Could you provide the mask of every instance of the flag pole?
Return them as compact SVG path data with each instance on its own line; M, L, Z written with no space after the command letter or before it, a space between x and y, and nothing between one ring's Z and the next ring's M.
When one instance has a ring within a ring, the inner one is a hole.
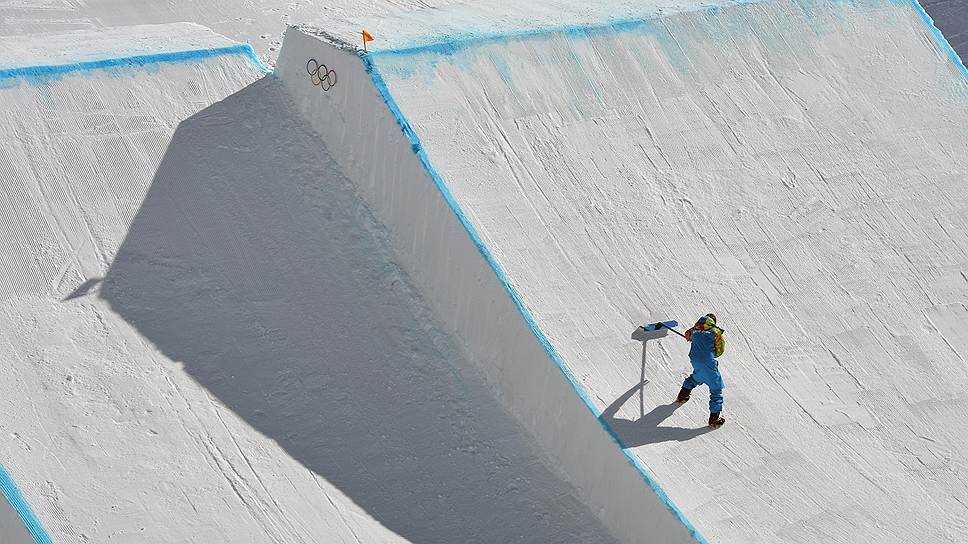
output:
M362 33L362 39L364 48L364 52L367 52L367 48L366 43L367 42L365 34L365 30L363 30Z

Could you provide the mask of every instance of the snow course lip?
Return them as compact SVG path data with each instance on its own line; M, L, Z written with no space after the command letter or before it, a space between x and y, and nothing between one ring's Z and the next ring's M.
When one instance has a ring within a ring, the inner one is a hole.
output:
M697 11L707 11L714 12L731 5L756 4L766 0L733 0L716 3L697 5L665 12L658 12L647 16L619 18L597 23L583 23L543 26L536 28L525 28L508 31L496 31L470 32L460 35L444 34L442 38L417 38L413 44L394 46L384 49L377 48L364 53L370 58L378 58L382 56L405 56L429 53L447 56L466 49L490 43L501 43L518 40L543 39L555 34L563 34L571 36L595 36L603 33L631 31L678 13ZM958 54L922 5L919 0L907 0L914 7L936 38L939 45L952 60L964 76L968 79L968 70ZM336 41L345 46L347 44L324 33L324 38L331 42ZM898 0L903 4L905 0Z
M0 80L17 78L36 79L43 79L60 77L71 73L129 67L138 67L152 64L192 62L222 56L240 55L246 57L264 73L271 72L260 60L250 45L241 43L230 46L214 48L198 49L160 53L153 53L116 57L72 63L47 65L40 65L0 69Z
M467 49L491 43L504 43L518 40L541 39L557 34L562 34L575 37L587 37L612 32L626 32L635 30L676 13L705 10L714 12L727 5L757 4L766 0L735 0L719 4L699 5L685 9L659 13L644 17L615 19L600 23L561 25L508 31L474 32L463 35L446 35L442 38L417 39L416 43L364 52L352 46L365 56L364 61L369 69L373 63L365 59L377 59L381 57L406 56L424 54L435 54L448 56ZM919 0L908 0L934 35L938 44L951 60L964 77L968 81L968 69L951 44L922 5ZM349 45L323 32L322 37L331 43L345 48Z

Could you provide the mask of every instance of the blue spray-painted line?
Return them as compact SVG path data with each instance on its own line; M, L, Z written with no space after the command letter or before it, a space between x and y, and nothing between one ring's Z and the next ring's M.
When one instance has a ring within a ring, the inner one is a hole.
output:
M765 0L720 0L715 4L698 4L689 8L634 18L615 18L602 23L563 25L550 25L546 27L508 31L469 33L458 35L447 35L442 39L432 39L423 43L412 45L370 50L367 54L369 58L407 56L430 53L448 56L486 44L538 39L545 39L553 35L561 34L573 37L594 37L614 33L626 33L649 27L656 22L674 15L718 8L725 6L739 6L759 3Z
M249 59L264 73L268 73L269 69L263 64L249 44L237 44L230 46L215 48L135 55L56 65L43 65L0 69L0 80L14 78L48 78L57 77L75 72L109 69L113 68L163 63L174 63L201 60L218 56L235 55L240 55Z
M661 501L699 544L709 544L706 540L685 516L637 458L625 448L617 434L604 422L600 419L601 413L567 367L548 339L538 326L535 320L509 281L505 273L483 241L430 161L419 137L412 128L393 98L385 82L368 54L360 51L358 54L377 89L410 143L413 150L449 206L469 235L480 253L494 272L530 329L578 395L599 423Z
M0 465L0 490L10 504L17 512L25 525L37 544L52 544L52 541L47 533L43 528L27 504L19 490L10 475L2 465Z
M550 25L543 27L508 31L478 32L467 32L456 34L445 34L439 38L415 38L413 44L371 50L367 52L370 58L389 57L402 57L423 54L435 54L445 56L450 56L466 50L489 44L528 40L546 39L554 35L564 35L572 37L594 37L615 33L626 33L645 29L659 21L678 15L703 11L715 16L723 8L760 4L765 0L716 0L711 3L701 3L665 12L626 18L615 18L599 23L581 23L569 25ZM909 1L914 4L933 30L945 49L952 55L959 67L964 70L960 60L940 31L934 26L932 20L916 0L882 0L884 2L902 5ZM850 4L858 0L805 0L806 3ZM872 0L874 4L881 0Z
M967 81L968 79L968 70L957 53L940 30L934 23L934 21L924 8L921 5L918 0L911 0L912 4L919 13L921 17L931 30L942 49L946 51L949 57Z

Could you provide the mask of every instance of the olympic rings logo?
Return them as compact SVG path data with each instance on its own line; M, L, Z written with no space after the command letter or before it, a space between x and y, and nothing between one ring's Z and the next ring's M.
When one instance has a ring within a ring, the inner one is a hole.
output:
M336 85L337 81L337 76L336 72L325 65L318 62L312 57L307 63L307 72L313 85L321 87L323 91L328 91Z

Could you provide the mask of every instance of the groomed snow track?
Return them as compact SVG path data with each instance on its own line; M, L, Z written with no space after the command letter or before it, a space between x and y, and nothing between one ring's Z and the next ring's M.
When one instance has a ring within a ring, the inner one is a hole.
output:
M1 425L12 434L1 459L54 541L453 542L958 542L968 537L966 439L956 431L965 417L968 240L963 191L968 164L968 89L964 67L917 4L899 1L770 0L662 10L648 2L628 19L514 32L437 36L419 11L392 20L401 35L368 54L311 27L290 27L273 75L266 77L250 49L188 24L41 37L51 43L91 43L90 50L16 66L0 54L0 92L12 113L1 126L0 171L8 213L2 220ZM686 372L686 346L673 337L651 345L646 359L628 335L642 321L673 317L685 321L712 309L728 328L726 428L709 432L702 393L679 411L670 402ZM428 15L440 21L486 21L480 6L462 5ZM21 58L51 49L39 45L17 49ZM530 20L523 5L512 19Z

